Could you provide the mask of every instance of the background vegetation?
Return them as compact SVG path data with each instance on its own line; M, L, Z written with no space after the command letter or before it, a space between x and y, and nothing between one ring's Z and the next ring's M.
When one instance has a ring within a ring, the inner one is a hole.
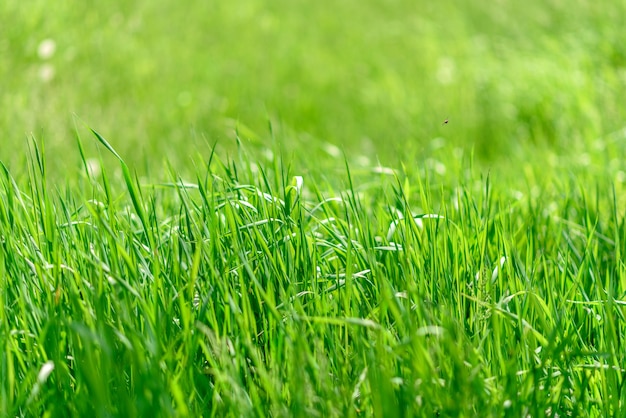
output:
M532 4L504 1L487 5L460 5L456 2L371 1L367 2L240 1L236 5L197 1L182 6L174 1L109 2L98 6L70 1L57 2L54 11L44 0L32 0L27 6L17 1L4 2L0 11L4 22L0 46L2 156L22 155L27 136L45 137L49 152L76 153L73 137L77 118L114 139L121 152L160 168L165 156L184 167L190 154L207 143L218 142L221 147L233 146L235 126L242 137L263 147L276 140L299 156L303 149L325 157L324 144L333 144L360 156L397 163L401 156L420 154L432 139L442 137L446 147L460 146L494 158L532 142L568 150L623 128L626 51L623 40L626 6L621 2L606 3L552 1ZM54 43L54 52L47 54L41 48L47 39ZM453 121L451 126L440 126L445 117Z
M371 416L623 416L626 267L623 262L626 113L626 5L622 2L559 1L474 3L409 1L325 2L243 0L238 2L110 1L95 6L87 2L5 1L0 6L0 416Z

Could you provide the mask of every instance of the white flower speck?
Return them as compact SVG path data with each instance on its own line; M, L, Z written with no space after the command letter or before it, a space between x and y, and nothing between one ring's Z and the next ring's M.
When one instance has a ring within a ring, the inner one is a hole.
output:
M39 78L44 82L49 82L53 79L55 74L55 70L53 66L49 64L44 64L40 67L39 74Z
M37 51L39 58L43 60L47 60L53 56L56 50L56 44L54 40L50 39L44 39L39 45Z
M95 177L99 176L101 172L101 168L99 160L95 158L90 158L85 161L87 170L90 176Z

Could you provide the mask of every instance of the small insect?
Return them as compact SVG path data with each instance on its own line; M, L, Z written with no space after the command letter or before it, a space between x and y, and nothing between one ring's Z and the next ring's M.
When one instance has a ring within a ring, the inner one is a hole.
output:
M447 118L443 121L442 126L449 123L449 119Z

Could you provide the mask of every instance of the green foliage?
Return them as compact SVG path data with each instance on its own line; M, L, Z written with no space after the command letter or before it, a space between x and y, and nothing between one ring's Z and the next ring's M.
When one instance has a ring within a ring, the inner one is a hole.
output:
M115 182L103 165L99 175L89 170L62 188L48 184L42 148L33 146L27 178L18 182L4 166L0 178L0 254L1 414L9 416L199 416L433 416L619 415L623 414L624 306L626 271L620 255L626 232L623 203L610 183L596 176L596 191L588 189L587 168L578 168L579 178L561 184L552 182L559 169L540 169L547 184L536 186L537 164L518 183L498 181L475 174L468 161L449 158L447 176L426 169L396 171L381 167L342 174L339 189L292 173L280 158L261 168L241 149L235 162L212 155L193 181L185 181L172 169L167 182L140 182L106 139L94 132L99 142L118 157L124 175ZM526 192L511 189L526 184Z
M57 2L8 0L0 3L0 345L0 417L269 416L354 417L365 416L625 416L626 267L623 260L626 225L625 113L626 59L623 2L474 3L409 1L319 2L245 0L238 2L111 1L100 4Z
M573 4L555 0L533 4L513 2L462 4L448 0L436 2L406 0L361 2L353 0L310 2L286 0L243 0L234 5L195 0L182 7L178 1L110 1L95 8L90 3L60 2L52 13L44 0L7 0L0 5L0 18L12 24L4 25L0 51L0 154L8 165L22 162L25 139L31 133L47 139L51 168L58 168L61 157L73 153L75 120L96 124L100 133L119 140L118 150L132 163L160 169L164 154L179 172L187 169L187 150L206 149L205 141L219 141L222 149L235 150L235 133L260 147L277 143L284 149L325 159L329 143L348 150L348 155L363 155L397 167L399 155L419 155L433 138L443 137L449 145L475 150L478 158L496 159L529 143L548 144L568 148L621 129L626 118L622 97L626 87L626 51L624 46L626 5L621 0L600 4L582 0ZM440 126L447 117L452 124Z

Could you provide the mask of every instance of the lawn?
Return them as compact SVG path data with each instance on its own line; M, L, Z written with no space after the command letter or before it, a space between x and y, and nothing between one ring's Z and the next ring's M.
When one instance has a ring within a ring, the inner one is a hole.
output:
M493 4L396 0L318 2L243 0L236 3L156 1L84 3L7 0L0 5L0 353L0 416L98 417L191 416L464 416L626 416L626 267L624 260L626 197L626 5L621 2L499 1Z

